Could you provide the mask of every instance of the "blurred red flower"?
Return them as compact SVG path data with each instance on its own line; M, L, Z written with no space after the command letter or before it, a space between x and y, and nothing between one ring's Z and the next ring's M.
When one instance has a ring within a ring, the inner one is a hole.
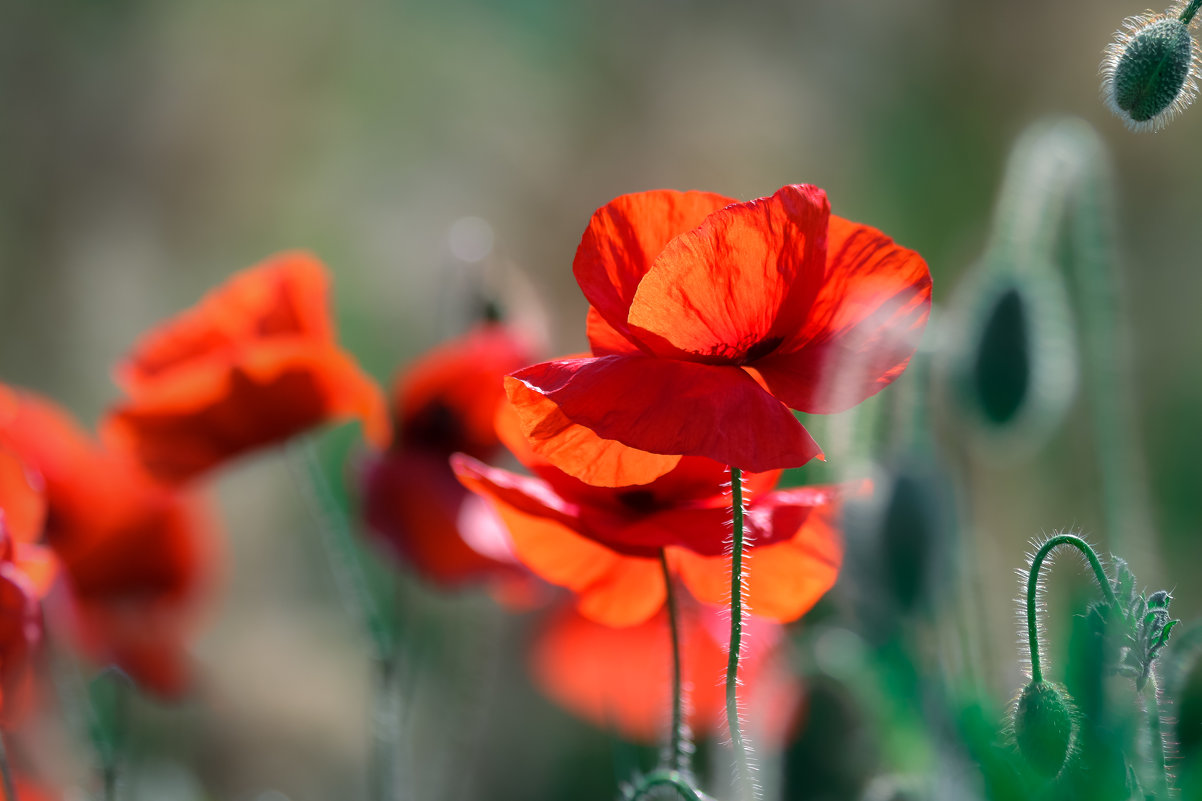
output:
M126 455L103 450L60 407L31 394L0 386L0 444L14 451L44 481L47 509L42 537L59 560L71 601L60 611L82 650L99 663L116 663L143 687L166 696L185 692L190 678L185 648L198 623L199 605L212 581L216 563L215 526L198 497L157 483Z
M13 728L30 706L33 693L33 658L42 638L43 620L41 601L50 589L55 573L55 563L49 553L28 541L18 542L16 536L30 537L39 530L45 511L45 500L36 480L11 451L0 447L0 727Z
M489 321L429 352L396 376L393 387L393 413L398 433L388 449L372 456L363 474L365 516L369 529L423 576L445 586L521 571L510 551L507 534L491 509L457 480L449 464L450 455L458 450L482 459L491 459L502 449L493 422L504 399L503 376L531 362L533 348L516 328Z
M529 659L538 686L561 706L599 727L612 728L634 742L661 743L670 726L672 656L666 612L662 612L635 626L616 628L594 622L567 606L553 614L538 630ZM717 607L682 603L679 618L682 675L687 692L687 723L697 736L725 731L725 691L719 679L725 670L728 620ZM783 628L771 621L752 619L747 620L748 647L744 652L740 670L740 700L756 726L757 741L778 743L788 735L801 700L801 684L789 674L781 647Z
M536 575L577 593L579 610L592 620L614 626L629 626L646 620L657 612L666 598L659 553L664 549L671 567L698 600L725 605L729 594L730 486L726 466L702 457L683 457L669 472L649 484L610 488L589 485L560 471L524 445L513 414L498 416L498 429L517 456L537 477L524 476L490 466L465 455L456 455L451 462L464 485L491 501L508 529L515 553ZM754 546L745 559L756 578L746 592L751 612L781 621L800 617L835 583L843 549L837 524L843 488L819 487L773 491L780 472L747 475L745 527ZM632 450L625 459L631 464L648 455Z
M611 486L646 483L671 469L680 455L704 456L743 469L758 471L797 466L820 454L820 449L789 409L826 414L849 408L887 386L904 370L929 315L931 284L926 262L877 230L830 215L825 193L816 187L793 184L768 197L742 203L713 193L654 191L621 196L594 213L574 258L574 274L590 305L587 327L593 356L552 361L522 369L506 379L506 389L536 450L563 470L592 484ZM615 441L660 457L632 461L612 447Z
M309 253L281 253L234 276L196 305L143 336L116 372L116 379L130 398L112 411L101 429L105 440L116 449L132 451L152 474L166 481L184 481L245 452L283 440L328 420L357 417L363 421L366 437L383 446L390 434L384 400L378 387L336 343L328 308L329 278L323 265Z

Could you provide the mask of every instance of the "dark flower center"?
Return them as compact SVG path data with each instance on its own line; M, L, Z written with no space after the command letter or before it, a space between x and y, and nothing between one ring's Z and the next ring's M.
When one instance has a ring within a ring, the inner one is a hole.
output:
M654 493L648 490L631 490L616 494L617 499L622 506L632 511L640 513L649 513L656 510L657 506Z

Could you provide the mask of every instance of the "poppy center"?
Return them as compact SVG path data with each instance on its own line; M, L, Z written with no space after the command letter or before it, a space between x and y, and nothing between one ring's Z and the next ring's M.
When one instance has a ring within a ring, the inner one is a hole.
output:
M744 339L734 344L722 344L713 346L709 355L717 358L720 362L728 364L741 365L749 364L769 354L782 344L783 336L774 336L761 339Z
M617 499L622 506L632 511L640 513L649 513L653 511L657 508L654 493L648 490L631 490L616 494Z

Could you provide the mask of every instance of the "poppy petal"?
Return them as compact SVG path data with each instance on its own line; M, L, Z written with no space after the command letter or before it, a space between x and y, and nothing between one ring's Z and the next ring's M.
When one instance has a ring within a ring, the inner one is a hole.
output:
M772 196L714 211L697 229L680 235L666 245L638 287L629 308L628 323L645 340L644 332L662 340L700 360L729 364L749 363L780 345L795 330L803 325L823 273L829 205L824 192L815 186L786 186ZM672 357L677 354L657 349L657 355Z
M116 370L117 383L131 394L163 372L195 359L238 350L248 340L270 338L300 338L312 342L333 342L333 331L327 310L329 279L325 266L311 253L294 251L281 253L235 275L203 298L197 305L143 336Z
M610 486L645 483L657 477L644 475L633 481L629 475L599 475L607 439L650 453L695 455L756 472L799 466L822 452L792 413L739 368L646 357L608 356L599 358L552 361L524 369L506 378L506 389L519 414L522 430L538 453L566 472L588 483ZM580 426L588 430L594 437L581 436Z
M592 355L599 356L616 354L637 355L645 352L606 321L596 309L590 306L586 318L586 329Z
M358 416L363 422L365 435L380 448L388 444L390 426L382 393L349 356L333 346L317 347L303 342L261 343L233 366L204 360L175 370L111 412L103 424L102 435L110 446L135 454L149 471L165 481L178 482L189 479L225 460L255 448L290 437L325 420Z
M778 349L753 364L770 391L790 407L808 413L834 413L850 408L884 388L901 374L916 349L930 311L931 281L927 265L918 254L895 244L888 236L873 228L831 216L828 238L827 275L814 301L807 324Z
M805 613L834 585L842 559L842 542L837 524L838 504L827 504L813 509L804 519L803 525L791 539L748 549L743 559L748 578L744 586L748 606L753 614L785 622L796 619ZM729 603L731 558L701 556L685 549L672 549L673 563L692 594L702 601L719 604Z
M712 193L657 190L620 196L596 211L590 220L574 258L573 271L577 281L590 304L609 325L611 331L628 340L637 347L645 347L638 338L632 336L627 323L627 313L640 281L668 242L677 236L698 226L713 212L738 201ZM594 342L594 352L607 351L608 334L603 341Z

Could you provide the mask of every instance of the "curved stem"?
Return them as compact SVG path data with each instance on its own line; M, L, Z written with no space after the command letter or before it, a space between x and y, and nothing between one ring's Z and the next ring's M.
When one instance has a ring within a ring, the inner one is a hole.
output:
M1119 603L1111 587L1110 581L1096 553L1090 545L1078 536L1070 534L1059 534L1049 539L1040 546L1033 559L1027 579L1026 612L1032 673L1032 681L1036 683L1042 682L1042 670L1038 639L1037 620L1037 592L1039 575L1045 560L1052 550L1061 545L1070 545L1078 549L1087 559L1108 603L1118 609Z
M653 794L655 790L662 787L669 786L676 790L687 801L706 801L705 797L691 785L683 775L675 771L655 771L639 779L636 783L628 801L636 801Z
M743 489L741 469L731 466L733 533L731 561L731 594L730 605L731 629L725 687L726 691L726 715L734 753L737 789L744 799L753 799L757 795L749 759L747 746L741 728L737 696L739 659L742 645L743 611L742 595L743 589L744 528Z
M672 578L665 551L661 549L659 555L660 563L665 586L665 599L672 656L672 703L671 728L667 758L669 769L684 772L689 770L689 750L684 725L684 705L680 637L677 606Z

